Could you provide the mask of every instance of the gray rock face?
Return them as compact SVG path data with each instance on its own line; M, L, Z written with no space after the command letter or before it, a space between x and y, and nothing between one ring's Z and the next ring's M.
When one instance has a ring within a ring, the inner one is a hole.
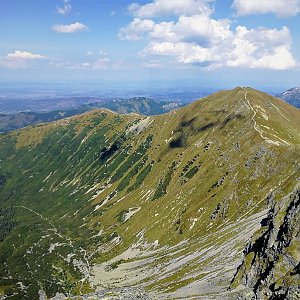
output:
M58 295L51 300L54 300L72 299L81 300L94 300L98 299L113 300L151 300L150 296L144 291L140 288L136 288L124 287L125 288L104 290L80 296L68 297L67 297L63 295Z
M244 251L244 259L242 263L239 267L231 284L231 288L241 287L243 290L239 299L300 299L300 200L300 191L299 187L290 194L272 206L266 219L263 220L261 229L255 235L250 243L249 242Z

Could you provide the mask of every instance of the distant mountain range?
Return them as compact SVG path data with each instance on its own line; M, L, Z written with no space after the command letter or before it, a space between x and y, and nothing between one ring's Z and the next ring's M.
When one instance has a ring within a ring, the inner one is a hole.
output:
M31 125L38 124L45 122L50 122L62 119L76 115L95 109L104 108L120 113L136 113L144 115L156 115L165 113L178 108L187 104L179 101L164 101L156 100L145 97L137 97L126 99L105 100L95 97L69 97L65 98L58 98L42 100L37 100L25 101L20 103L14 102L17 100L2 101L0 104L0 108L13 111L13 107L19 106L19 108L27 109L27 111L10 114L0 114L0 133L4 133ZM281 93L277 97L294 106L300 109L300 88L295 87Z
M282 94L277 95L277 97L294 106L298 108L300 108L300 89L299 87L295 87L288 90L281 93Z
M5 114L12 114L20 112L44 112L73 109L85 105L96 103L100 103L99 108L102 102L110 102L116 99L129 99L135 97L143 97L151 99L156 99L162 101L183 103L187 104L206 96L218 90L217 89L192 87L183 88L179 87L175 88L159 88L149 87L146 89L141 87L137 87L130 89L126 89L122 88L116 89L103 88L95 87L95 89L85 88L80 88L72 89L56 87L51 89L46 85L38 85L34 87L25 85L22 89L17 83L12 86L8 86L0 82L0 113Z
M238 87L232 90L219 92L188 105L162 115L119 114L106 109L94 110L62 120L32 126L0 135L0 299L36 300L41 299L289 299L298 299L300 282L300 110L276 98L251 88ZM147 101L132 99L125 108L116 100L112 108L126 112L159 112ZM111 289L124 287L139 288L152 296L132 296L124 298ZM96 293L103 290L103 297Z
M0 114L0 133L4 133L21 128L25 127L25 126L58 120L80 114L94 109L105 108L120 113L136 113L144 115L153 115L162 114L178 108L183 105L179 102L163 101L155 100L144 97L134 97L136 98L109 100L104 100L93 103L82 105L76 108L63 109L46 112L21 112L14 114Z

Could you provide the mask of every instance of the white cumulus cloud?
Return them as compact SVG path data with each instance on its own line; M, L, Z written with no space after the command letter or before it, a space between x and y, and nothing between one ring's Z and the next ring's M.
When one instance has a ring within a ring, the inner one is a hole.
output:
M205 15L196 15L192 16L180 16L177 22L163 22L155 24L152 31L150 33L150 37L157 39L161 39L169 41L182 41L200 43L204 44L209 42L213 42L213 40L221 40L227 37L230 33L230 21L226 19L222 20L216 20L212 19Z
M154 21L146 19L143 20L139 18L134 18L134 20L125 27L122 27L119 32L118 37L119 39L124 40L133 40L131 41L139 40L142 38L144 33L150 32L153 28L155 24Z
M133 41L144 39L149 44L139 53L145 58L149 57L149 61L157 62L160 57L163 63L166 59L171 59L178 64L185 65L195 65L207 69L212 69L224 67L262 68L280 70L295 68L298 64L291 52L292 39L289 29L285 26L280 29L268 28L249 28L242 26L233 27L233 23L228 19L219 19L213 18L211 5L212 1L181 0L171 1L154 0L144 6L133 4L128 8L133 15L133 20L126 26L120 29L118 38ZM183 4L188 2L197 6L188 12L184 10ZM162 18L168 13L172 13L172 17ZM182 5L182 12L179 11L178 5ZM160 16L159 20L155 20L156 16Z
M16 50L14 53L8 53L7 56L8 59L21 59L30 60L43 59L47 58L45 56L38 54L34 54L30 52Z
M291 45L291 37L288 28L284 27L280 30L272 29L253 29L249 30L243 26L238 26L231 46L228 50L229 50L226 61L226 66L235 67L258 68L262 68L278 70L283 70L293 68L297 66L297 62L293 57L290 51Z
M74 23L65 25L61 24L57 24L52 27L53 30L60 33L73 33L78 32L85 31L89 28L87 26L81 23L77 22Z
M30 65L34 64L35 61L39 61L42 60L47 59L47 57L39 54L34 54L30 52L17 50L16 51L12 53L8 53L5 57L0 57L0 67L2 67L14 69L24 69L28 67Z
M159 17L169 15L191 15L199 13L208 15L212 13L212 8L208 4L215 1L213 0L154 0L153 2L144 5L140 5L136 3L131 4L128 8L131 13L136 17L141 18L148 18Z
M297 15L300 11L300 0L243 0L234 0L232 7L237 11L235 12L239 15L264 14L271 13L279 17L289 17Z

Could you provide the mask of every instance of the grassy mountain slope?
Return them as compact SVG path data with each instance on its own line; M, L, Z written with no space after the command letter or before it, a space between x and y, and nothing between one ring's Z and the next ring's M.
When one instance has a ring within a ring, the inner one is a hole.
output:
M181 106L181 104L176 102L154 100L143 97L137 97L135 98L126 99L106 100L108 101L103 100L99 102L83 105L76 108L52 111L48 112L22 112L10 115L0 114L0 133L6 133L30 125L39 124L45 122L49 122L62 119L96 109L101 108L106 108L121 113L137 113L145 115L151 115L162 114Z
M86 112L92 109L88 106L84 106L76 109L69 110L63 111L53 111L45 113L33 112L22 112L15 114L10 115L0 114L0 133L6 133L18 129L31 125L39 124L45 122L50 122Z
M226 291L241 261L242 250L255 230L259 229L260 221L270 207L270 196L274 204L293 190L299 177L300 154L300 111L275 98L250 88L237 88L230 91L222 91L187 106L160 116L121 115L105 110L94 111L52 123L39 125L1 136L0 151L0 224L2 231L0 238L0 287L3 294L13 294L15 299L37 299L39 291L52 298L57 292L79 295L103 288L125 286L141 286L160 299L186 297L231 297Z
M106 101L100 104L95 103L94 106L100 108L106 108L112 110L116 112L125 114L132 113L137 113L145 115L155 115L162 114L178 108L183 105L179 102L164 101L151 99L144 97L135 97L128 99L116 99L112 101Z

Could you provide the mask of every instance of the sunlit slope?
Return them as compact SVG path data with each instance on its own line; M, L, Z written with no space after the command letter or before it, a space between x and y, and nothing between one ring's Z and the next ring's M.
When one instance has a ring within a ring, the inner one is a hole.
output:
M270 195L276 200L290 192L299 173L300 111L273 97L249 88L237 88L230 91L223 91L200 100L188 106L160 116L148 117L137 115L119 115L106 110L95 111L53 123L28 128L1 137L0 152L1 165L0 182L1 224L3 229L0 246L0 272L5 293L10 289L17 292L17 282L21 281L26 288L18 292L23 298L26 293L33 299L42 288L48 296L54 296L57 291L74 294L81 294L89 291L91 283L98 285L104 280L94 277L97 264L104 263L136 245L149 245L158 252L152 253L162 265L167 264L175 251L181 250L183 256L217 245L224 247L229 243L235 250L230 275L236 265L245 242L240 234L246 235L247 227L242 228L246 223L254 230L259 221L252 217L268 208ZM200 278L191 275L205 267L213 260L197 261L192 265L181 263L175 272L172 268L160 279L152 269L153 280L139 277L135 284L143 283L150 290L174 292ZM124 262L118 259L112 268L117 268ZM225 277L221 285L229 285L230 279ZM176 248L181 242L186 245L184 249ZM155 268L155 264L150 263L148 269ZM24 259L28 266L24 268Z

